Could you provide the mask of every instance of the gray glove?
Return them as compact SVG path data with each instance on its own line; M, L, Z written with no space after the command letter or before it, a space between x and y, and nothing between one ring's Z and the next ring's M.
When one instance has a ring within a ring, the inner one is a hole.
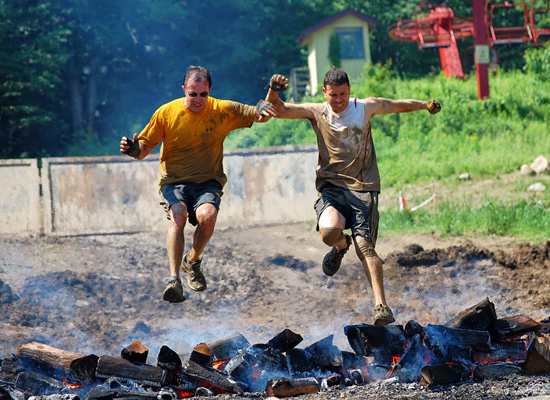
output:
M273 104L264 100L259 100L259 101L256 106L258 115L263 115L267 117L269 115L268 111L275 109L274 108Z

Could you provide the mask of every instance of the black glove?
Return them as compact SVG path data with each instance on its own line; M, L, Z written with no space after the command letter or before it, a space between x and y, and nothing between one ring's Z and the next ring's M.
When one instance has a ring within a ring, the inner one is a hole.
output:
M258 115L260 115L269 116L268 111L274 109L274 108L273 104L264 100L259 100L259 101L256 106Z
M428 101L428 105L427 108L430 113L431 114L435 114L441 111L441 106L437 101L432 99Z
M127 142L129 147L124 153L136 159L138 159L140 154L139 142L139 138L134 141L133 141L129 138L127 138Z
M286 89L285 85L282 85L278 83L274 82L273 76L270 80L270 81L269 85L265 86L264 90L269 88L274 91L285 91Z

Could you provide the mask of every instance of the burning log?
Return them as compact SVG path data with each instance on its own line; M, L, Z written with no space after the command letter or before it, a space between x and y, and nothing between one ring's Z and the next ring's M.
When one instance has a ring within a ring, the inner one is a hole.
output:
M337 348L339 347L333 345L333 335L330 335L325 338L307 347L305 350L313 355L313 359L316 365L317 365L323 370L335 372L340 371L343 365L343 359L342 352Z
M421 336L416 334L395 366L389 376L390 378L397 377L400 382L415 382L420 380L422 367L426 365L429 360L429 350L423 345Z
M432 348L436 347L441 349L448 348L464 348L477 350L485 352L490 351L490 337L489 332L464 329L451 328L440 325L429 325L426 327L425 340L429 347Z
M301 343L303 339L301 335L295 333L288 329L286 329L271 339L267 344L271 347L278 350L282 353L284 353L296 347L300 343Z
M460 363L447 363L443 364L431 365L422 368L421 373L422 379L421 383L431 386L438 385L445 385L469 380L471 377L471 370L467 365Z
M492 329L496 332L496 336L498 340L502 340L522 335L529 332L534 332L540 330L541 324L526 316L520 315L516 316L499 319L493 324Z
M211 366L212 362L212 354L210 349L206 343L200 343L194 347L189 359L189 360L194 362L202 366Z
M405 337L410 338L414 337L416 335L423 335L424 331L425 328L415 321L413 320L409 320L404 326L404 331Z
M149 349L140 341L135 341L122 349L121 354L122 358L132 362L142 363L145 364L147 360L148 354Z
M446 323L445 326L449 328L472 330L489 331L497 319L495 308L494 304L487 298L486 299L471 307L461 312L454 318Z
M474 373L474 377L476 380L493 379L499 379L512 374L522 374L522 368L518 366L511 363L489 363L487 364L479 364L475 366Z
M524 369L527 374L535 374L550 373L550 335L543 333L538 333L536 337L532 340L527 353L528 354L524 365Z
M110 356L101 356L98 361L95 375L100 378L107 378L114 377L133 381L153 387L162 387L166 382L166 371L158 367L150 365L136 365L127 360Z
M76 360L85 357L83 354L81 354L56 348L48 345L36 342L31 342L27 344L19 346L16 354L22 363L27 363L40 369L59 371L66 373L70 371L71 364Z
M33 371L24 371L19 373L16 380L15 388L28 394L39 395L45 395L63 393L69 390L61 381Z
M501 362L506 361L525 361L527 351L525 342L521 341L519 342L512 342L492 343L489 352L485 352L473 351L473 361L476 363Z
M94 354L74 360L70 365L70 370L67 376L67 382L74 384L81 385L87 384L94 379L99 357Z
M228 360L236 356L239 351L248 348L250 345L249 341L241 334L236 334L215 342L208 344L208 346L212 354L212 362L220 361Z
M369 360L365 357L356 354L352 352L346 351L342 351L343 365L343 367L347 370L351 370L360 368L364 366Z
M315 378L290 379L286 378L280 378L278 379L268 381L267 385L265 390L270 397L288 397L306 394L318 393L320 390L319 384Z
M205 382L224 391L239 394L243 394L243 389L233 380L221 372L215 369L203 366L191 360L190 359L184 370L184 375L197 383Z
M406 344L406 340L402 326L398 325L389 325L385 327L376 327L372 325L354 325L344 327L344 332L348 338L348 341L351 347L358 355L365 356L383 357L390 358L394 356L401 356L404 350Z

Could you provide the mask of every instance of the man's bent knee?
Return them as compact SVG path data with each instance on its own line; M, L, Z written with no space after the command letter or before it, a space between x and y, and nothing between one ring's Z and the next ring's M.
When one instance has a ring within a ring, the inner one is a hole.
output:
M320 232L321 236L323 242L329 246L333 247L334 246L340 241L341 241L344 236L342 229L338 228L334 228L330 227L332 228L320 228Z
M376 253L374 245L369 241L367 241L364 237L360 236L355 236L354 240L356 253L361 260L363 260L368 257L378 257L377 253Z
M172 222L173 223L179 226L185 226L186 221L187 217L187 208L184 204L180 203L176 203L171 206L169 210L170 218Z

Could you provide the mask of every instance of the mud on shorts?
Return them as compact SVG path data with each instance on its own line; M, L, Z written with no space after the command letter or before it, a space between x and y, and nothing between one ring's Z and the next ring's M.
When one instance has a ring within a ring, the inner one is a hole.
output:
M170 219L170 215L169 210L172 205L176 203L183 203L187 206L189 222L195 227L198 222L196 218L196 210L200 205L209 203L214 205L218 211L221 203L221 198L223 194L222 187L220 183L214 180L210 180L202 183L185 183L170 185L164 185L161 189L161 199L160 203L164 208L167 214L167 218Z
M362 236L368 241L375 245L377 240L379 220L378 205L378 192L362 191L354 191L328 183L320 192L314 206L317 216L318 222L322 212L329 206L333 207L344 216L346 221L345 228L351 229L353 237L358 236ZM317 223L317 231L319 227Z

